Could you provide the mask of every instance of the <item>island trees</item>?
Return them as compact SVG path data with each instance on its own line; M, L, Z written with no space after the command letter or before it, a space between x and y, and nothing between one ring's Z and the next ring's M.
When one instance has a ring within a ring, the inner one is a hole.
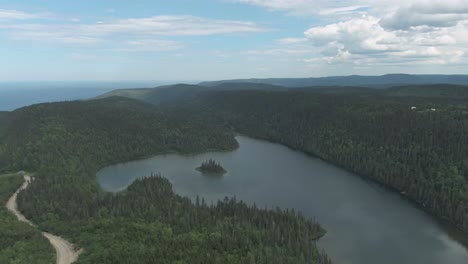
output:
M220 164L220 163L212 159L209 159L201 164L201 166L196 168L196 169L204 174L217 175L222 175L226 173L227 172Z

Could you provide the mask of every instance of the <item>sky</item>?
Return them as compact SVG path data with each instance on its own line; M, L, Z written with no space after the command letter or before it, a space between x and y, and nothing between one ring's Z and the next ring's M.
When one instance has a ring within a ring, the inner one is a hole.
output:
M430 74L468 74L468 0L239 0L82 0L78 1L40 0L0 1L0 81L64 81L171 80L211 80L245 78L292 77L312 77L346 75L378 75L390 73Z

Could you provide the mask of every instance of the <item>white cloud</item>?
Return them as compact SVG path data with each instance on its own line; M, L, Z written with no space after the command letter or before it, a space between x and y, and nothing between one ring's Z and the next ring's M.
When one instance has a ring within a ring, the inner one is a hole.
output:
M43 17L42 15L29 13L13 10L0 9L0 20L24 20L41 18Z
M410 10L399 9L398 11L391 16L386 18L382 21L382 25L387 28L399 30L407 30L416 27L426 26L431 27L451 27L455 25L460 21L468 18L468 14L424 14L416 13Z
M315 52L318 50L311 48L305 48L301 49L295 48L272 48L270 49L254 50L250 50L246 52L249 55L297 55L310 54Z
M396 30L407 30L412 28L425 26L430 27L453 27L459 22L468 18L468 2L460 0L445 0L444 2L438 1L422 1L408 4L398 8L382 19L381 24L386 28Z
M284 39L279 39L278 42L284 44L295 44L307 42L307 38L282 38Z
M360 14L365 13L371 10L379 12L383 14L388 13L389 7L395 6L416 0L380 0L376 1L366 0L218 0L221 1L225 1L233 3L246 4L265 8L271 11L281 11L285 12L289 15L302 16L308 17L312 15L316 16L327 17L351 16L355 14Z
M272 11L282 11L289 15L297 15L307 17L312 17L315 25L306 30L303 36L293 36L275 41L281 46L259 50L250 50L248 54L290 57L291 61L303 54L301 61L311 64L315 63L357 65L364 67L379 65L429 65L433 64L444 65L460 63L467 59L468 49L468 1L464 0L382 0L378 1L362 0L346 0L336 1L314 0L228 0L228 1L264 7Z
M243 3L248 4L265 7L273 9L281 10L290 9L294 8L298 6L302 6L307 4L311 4L315 1L309 0L289 0L291 1L283 0L230 0L233 2Z
M307 29L304 34L309 41L309 45L314 46L321 50L319 55L309 59L302 60L308 63L326 62L330 64L335 63L349 63L360 65L405 64L412 63L416 65L421 64L444 64L457 63L463 60L465 55L468 51L467 47L468 41L468 31L464 22L460 22L454 27L435 28L431 27L421 27L404 30L395 30L383 27L380 19L373 16L364 16L345 21Z
M273 11L283 11L289 14L302 16L319 15L328 17L333 16L348 15L354 13L372 12L373 15L384 16L390 12L394 12L399 9L401 15L406 14L412 16L411 12L404 12L410 10L415 14L467 14L468 2L465 0L380 0L376 1L368 0L281 0L223 0L225 1L252 5L266 8ZM417 18L416 16L415 20L422 19L429 19L430 17ZM403 15L401 18L405 18Z
M297 15L318 14L321 9L325 0L227 0L233 2L252 5L257 6L268 8L270 10L276 10L285 11L291 14Z
M250 33L269 31L268 29L258 26L255 22L226 20L215 20L192 16L154 16L146 18L133 18L95 24L83 24L78 30L85 34L102 36L106 35L124 33L139 34L156 35L179 36L201 36L221 34Z
M319 63L324 62L328 64L344 63L348 62L352 58L358 58L358 56L353 56L349 51L343 50L338 50L336 54L331 56L327 56L317 57L308 59L304 59L301 61L308 63Z
M24 24L22 25L13 25L1 26L0 24L0 29L7 29L10 37L15 40L47 42L52 43L70 44L89 45L93 45L98 43L103 42L103 39L97 37L84 34L77 34L76 30L75 33L71 27L63 27L53 26L34 24Z
M415 45L422 46L444 46L455 45L457 42L456 38L450 35L438 32L427 32L429 33L417 34L412 38Z
M334 8L330 8L324 9L320 11L319 12L320 15L324 15L343 14L347 14L358 11L359 10L368 8L370 6L364 5L354 5L356 6L351 6Z
M459 14L468 13L468 3L464 0L414 0L409 2L412 7L422 13L431 14L444 13L448 14L450 13L455 14Z
M321 27L314 27L306 31L304 34L314 45L319 46L325 45L335 47L346 50L353 53L367 53L388 51L392 51L400 49L399 45L401 41L395 33L386 31L381 27L377 18L370 16L363 16L363 17L333 24Z
M210 19L192 16L154 16L145 18L133 18L108 21L98 21L94 23L82 23L78 20L71 21L68 19L61 22L64 24L46 23L28 23L29 21L22 23L8 23L0 24L0 33L5 32L10 38L18 40L24 40L66 44L83 45L109 44L115 46L120 44L121 50L142 51L159 51L180 49L184 45L168 40L163 40L158 37L163 36L200 36L256 33L269 31L269 29L260 26L253 22L246 21L224 20L220 20ZM17 17L21 17L25 20L34 18L22 13L11 13ZM6 12L2 15L6 18ZM131 38L133 41L126 41Z
M426 61L431 60L441 62L437 64L445 64L458 62L464 56L465 52L461 50L450 50L442 49L434 47L422 47L424 48L414 49L408 50L395 53L394 55L410 60L411 59L415 59L419 61Z
M332 72L343 73L353 68L377 70L380 66L395 69L419 69L413 65L419 66L444 65L436 69L447 72L454 68L459 73L465 68L456 65L467 65L468 53L468 0L288 0L217 0L219 1L253 5L288 16L292 15L301 17L264 22L280 23L287 19L295 19L293 24L304 23L303 34L284 35L287 31L280 32L281 39L272 39L269 45L262 47L253 41L249 48L249 40L242 44L245 49L236 51L210 50L205 53L215 57L237 60L268 61L259 65L270 65L270 72L290 66L292 73L300 72L308 74L311 64L315 65L315 74L323 74L322 66ZM44 42L48 45L70 46L84 52L69 55L70 58L78 60L90 60L94 57L86 54L105 51L144 52L155 52L174 51L173 56L183 56L175 54L189 45L183 41L191 36L236 35L244 35L272 31L257 22L215 19L192 16L170 15L138 18L116 19L112 14L115 10L100 10L104 14L92 23L74 16L29 13L16 10L8 10L0 9L0 37L29 42ZM189 57L190 51L184 50L184 59ZM290 28L290 24L279 28ZM406 65L400 68L394 65Z
M127 42L128 47L123 50L130 51L142 52L149 51L171 51L181 49L184 47L181 43L173 41L154 39L147 39L143 40L132 40Z

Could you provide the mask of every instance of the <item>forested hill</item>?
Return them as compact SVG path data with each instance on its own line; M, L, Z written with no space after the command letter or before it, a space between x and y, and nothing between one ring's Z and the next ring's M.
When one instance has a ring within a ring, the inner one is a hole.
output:
M150 175L135 182L125 191L115 194L103 192L97 184L95 176L98 169L111 164L169 152L194 153L212 150L231 150L237 147L232 131L217 123L175 112L168 112L156 106L139 101L120 97L111 97L106 99L75 102L41 104L23 108L7 114L0 122L2 139L0 143L0 172L27 170L35 173L35 179L28 189L20 193L18 200L20 210L43 230L62 236L84 250L77 263L193 263L197 264L214 263L330 263L326 255L317 249L316 240L325 234L318 223L293 210L266 210L247 205L233 198L227 198L209 206L201 197L193 203L188 199L175 194L169 181L158 175ZM5 255L0 250L0 259L10 263L14 261L11 255ZM18 230L11 230L9 237L20 237L21 234L10 235Z
M455 85L445 84L436 84L432 85L419 85L403 86L393 87L386 90L384 94L391 96L405 96L428 97L453 98L468 99L468 86Z
M4 112L0 111L0 142L2 138L3 133L4 134L2 129L4 129L6 125L7 120L8 112Z
M378 88L382 88L405 85L438 84L445 84L468 85L468 75L419 75L397 74L386 74L388 75L376 76L361 76L357 75L347 76L319 77L321 78L281 78L259 79L246 79L228 80L208 82L203 82L199 85L210 87L228 83L247 83L268 84L289 87L301 87L324 86L354 86Z
M266 84L244 83L227 83L209 87L197 85L181 84L162 86L150 89L146 88L140 89L127 89L115 90L97 97L97 99L119 96L135 99L146 101L155 104L173 102L185 97L189 97L201 92L212 91L245 90L286 90L287 88L280 86Z
M468 232L468 138L468 86L444 85L417 85L393 87L385 89L377 89L358 87L311 87L281 91L216 91L178 92L176 86L171 92L179 95L166 102L160 98L165 96L157 92L143 100L181 111L186 115L195 114L194 118L218 118L210 122L222 124L244 134L280 143L317 156L352 171L385 184L403 193L433 214L454 224Z
M468 98L468 86L453 85L447 84L423 85L415 85L399 86L382 89L352 86L324 86L302 87L290 88L274 85L250 83L224 83L219 85L210 87L205 87L197 85L191 85L181 84L157 87L152 89L134 89L116 90L99 96L98 99L116 96L122 96L140 100L154 104L169 104L189 98L193 98L200 93L212 91L236 91L251 90L274 91L286 91L292 89L305 92L328 94L346 94L369 95L411 97L455 98L453 99Z
M455 225L468 232L468 104L466 99L436 97L432 98L412 96L391 96L369 93L343 94L339 93L327 94L293 90L283 92L261 91L237 91L200 93L196 98L175 103L167 106L177 111L213 119L213 123L223 124L242 134L283 144L295 149L314 155L368 178L372 179L398 190L430 213ZM398 93L407 88L397 88L394 92Z
M348 94L352 95L353 94L361 96L370 95L397 97L417 97L462 99L464 100L468 99L468 86L444 84L435 84L433 85L410 85L390 87L390 88L379 89L363 87L343 86L336 87L332 86L324 87L314 87L294 88L294 90L305 92L328 94L342 94L340 95Z

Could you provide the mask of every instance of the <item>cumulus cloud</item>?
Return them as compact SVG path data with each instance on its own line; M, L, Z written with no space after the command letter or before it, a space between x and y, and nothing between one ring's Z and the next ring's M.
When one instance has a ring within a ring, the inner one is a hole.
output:
M441 32L434 31L436 32L434 32L430 32L418 34L412 37L413 43L414 44L418 46L446 46L458 44L456 38L448 34Z
M466 63L468 51L468 0L332 0L217 0L219 1L252 5L265 8L270 11L281 12L288 16L293 15L302 16L301 21L307 21L308 26L304 26L302 35L281 35L282 39L274 39L269 46L262 48L257 47L236 52L240 55L290 60L296 63L358 65L362 67L403 64L408 65L442 65ZM272 31L254 22L246 21L211 19L193 16L172 15L121 19L100 18L100 22L86 23L77 19L54 17L54 23L41 23L44 16L15 10L0 10L0 33L10 38L31 41L47 41L56 44L88 46L131 52L141 51L154 52L178 50L186 47L179 37L258 33ZM226 57L225 53L215 51L211 54L218 57Z
M312 0L282 1L240 0L238 2L267 7L272 10L283 10L288 14L294 13L304 15L304 13L296 13L297 9L308 10L305 5L313 6L317 26L313 26L305 30L303 36L292 36L277 40L275 46L257 50L248 51L248 55L263 56L289 57L292 61L298 59L307 64L337 64L363 67L372 66L407 65L444 65L462 63L466 60L468 52L468 19L464 18L466 4L458 0L434 1L416 0L395 0L391 1L383 0L375 4L368 1L340 1L342 7L335 7L336 2L328 2ZM404 19L397 17L405 12L410 12L412 16L406 15ZM390 18L401 24L391 25ZM339 16L351 12L352 15Z
M324 45L332 45L356 54L399 50L401 41L397 35L393 32L389 32L380 26L379 19L371 16L364 16L357 19L352 19L348 21L331 24L321 27L315 27L308 30L303 34L310 40L312 44L319 46Z
M307 59L303 59L302 61L308 63L316 63L325 62L329 64L341 63L345 63L349 61L352 58L357 58L360 56L353 55L348 51L341 49L336 52L336 53L329 56L316 57Z
M415 64L427 63L440 64L456 63L462 60L466 52L466 44L468 40L464 37L468 32L464 24L459 24L455 27L434 28L430 27L422 27L405 30L399 30L383 27L381 19L373 16L366 15L361 17L317 27L313 27L305 31L304 35L309 41L310 45L320 48L322 56L303 60L309 63L313 62L324 61L328 63L342 63L346 61L356 64L403 63L411 62Z
M360 0L327 1L319 0L230 0L230 1L264 7L270 10L283 11L287 14L297 15L314 18L316 26L306 29L303 36L292 36L276 41L283 47L264 49L263 54L296 54L312 55L301 60L307 63L315 63L369 65L412 64L416 65L461 63L466 57L468 50L468 1L464 0L382 0L378 1Z
M407 30L416 27L421 27L425 26L430 27L450 27L454 26L459 22L468 18L468 2L461 0L447 0L441 1L435 0L437 1L418 1L400 7L395 10L389 15L384 17L381 22L382 26L389 29L400 30Z

